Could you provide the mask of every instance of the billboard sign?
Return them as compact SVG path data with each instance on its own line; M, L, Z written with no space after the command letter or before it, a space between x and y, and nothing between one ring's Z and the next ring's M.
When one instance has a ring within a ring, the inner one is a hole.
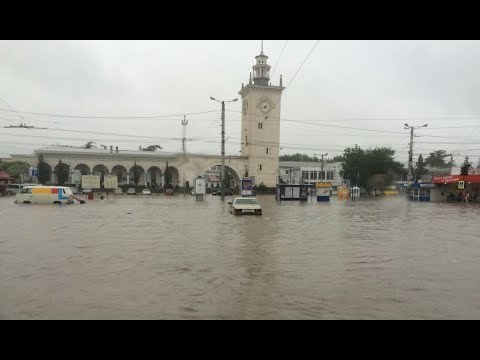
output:
M118 179L116 175L105 175L104 178L104 187L108 189L114 189L118 187Z
M74 170L72 176L72 181L75 183L81 183L82 181L82 174L80 170Z
M82 188L87 188L96 189L100 188L100 176L92 175L82 175Z
M240 191L242 196L250 196L252 195L253 185L253 179L251 178L241 178L240 181Z
M206 183L205 178L201 177L197 177L194 181L195 185L194 186L196 195L202 195L206 194Z

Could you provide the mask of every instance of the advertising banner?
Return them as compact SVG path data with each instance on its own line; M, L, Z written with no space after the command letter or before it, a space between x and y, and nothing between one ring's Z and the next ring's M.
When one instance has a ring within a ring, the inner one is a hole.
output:
M251 178L241 178L240 181L240 187L241 195L244 196L250 196L252 195L253 185L253 179Z

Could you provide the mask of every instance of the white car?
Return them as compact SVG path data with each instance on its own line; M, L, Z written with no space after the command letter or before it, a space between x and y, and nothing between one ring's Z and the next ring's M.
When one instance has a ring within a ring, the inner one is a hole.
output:
M149 189L143 189L142 191L142 195L151 195L151 193Z
M256 198L250 197L238 197L234 198L232 202L228 202L229 208L230 213L237 215L243 215L247 214L256 215L262 215L262 208Z

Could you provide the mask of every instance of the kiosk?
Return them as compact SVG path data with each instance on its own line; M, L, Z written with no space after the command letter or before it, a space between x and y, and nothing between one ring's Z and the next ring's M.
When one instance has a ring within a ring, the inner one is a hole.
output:
M329 202L330 200L331 187L331 183L316 183L317 202Z

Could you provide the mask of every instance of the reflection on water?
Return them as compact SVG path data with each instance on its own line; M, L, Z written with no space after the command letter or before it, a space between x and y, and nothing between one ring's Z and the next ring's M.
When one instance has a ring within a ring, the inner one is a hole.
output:
M76 318L81 319L301 319L480 318L480 232L478 224L480 206L455 204L412 203L400 198L371 199L352 203L334 200L330 203L278 203L270 196L258 197L264 209L264 216L237 217L228 213L228 205L211 196L199 204L193 197L130 197L88 202L85 206L13 205L13 198L0 198L1 237L0 242L0 319Z

